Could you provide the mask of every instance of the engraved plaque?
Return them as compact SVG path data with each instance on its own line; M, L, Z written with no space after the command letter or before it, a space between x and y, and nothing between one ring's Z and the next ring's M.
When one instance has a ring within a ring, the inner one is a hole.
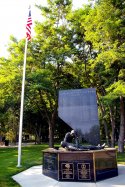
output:
M62 175L62 179L74 179L74 164L72 163L61 163L61 169Z
M114 151L107 151L109 152L105 151L105 152L103 151L101 152L96 152L95 155L95 165L96 169L101 171L101 170L105 168L106 169L115 168L117 167L116 156L116 152Z
M82 154L83 152L80 153L76 152L70 152L67 154L63 153L59 154L59 157L60 161L69 161L69 162L74 161L78 161L82 160L80 161L87 160L91 160L92 161L93 160L93 156L92 153L84 152L84 154Z
M90 172L91 174L90 169L90 163L78 163L77 166L78 176L78 180L91 180L91 175Z
M44 170L48 170L53 171L53 172L57 170L57 155L56 154L44 153Z

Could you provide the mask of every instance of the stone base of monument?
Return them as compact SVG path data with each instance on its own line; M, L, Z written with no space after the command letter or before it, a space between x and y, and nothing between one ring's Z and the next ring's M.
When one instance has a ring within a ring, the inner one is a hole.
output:
M56 149L50 148L43 151L43 174L59 181L73 181L78 182L76 181L87 182L94 182L117 176L118 175L117 160L117 156L116 149L112 148L107 148L100 150L80 151L67 151L63 149Z

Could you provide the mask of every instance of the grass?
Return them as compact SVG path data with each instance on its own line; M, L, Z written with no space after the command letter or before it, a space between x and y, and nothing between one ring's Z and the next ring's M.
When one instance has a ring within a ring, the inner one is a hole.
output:
M42 163L42 150L47 148L49 146L45 144L41 144L43 145L33 145L22 147L22 163L21 161L22 166L21 168L17 168L17 164L18 152L17 148L0 148L0 187L20 187L12 178L12 176L24 170L25 170L30 167L36 165L41 165ZM118 153L117 157L118 163L119 164L124 164L125 166L125 153Z
M117 156L117 160L118 164L122 164L125 165L125 153L118 153Z
M44 145L46 144L42 145L35 145L22 147L22 163L21 161L22 167L20 168L17 167L18 152L17 148L0 148L0 187L17 187L21 186L17 184L12 178L12 176L32 166L37 165L41 165L42 163L42 150L48 147L48 145Z

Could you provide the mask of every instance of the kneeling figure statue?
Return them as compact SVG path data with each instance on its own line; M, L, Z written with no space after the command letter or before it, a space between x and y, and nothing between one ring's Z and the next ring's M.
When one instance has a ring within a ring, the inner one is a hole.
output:
M67 132L65 136L63 141L61 142L61 146L66 149L68 150L75 151L82 151L93 150L97 150L104 149L105 145L106 144L94 146L95 145L86 145L84 146L79 144L79 139L75 130L71 130L71 132Z

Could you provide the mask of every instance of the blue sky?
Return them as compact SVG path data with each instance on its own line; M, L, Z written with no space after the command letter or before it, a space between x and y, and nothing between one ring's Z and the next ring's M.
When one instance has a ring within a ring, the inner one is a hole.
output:
M33 21L36 20L38 20L40 17L40 12L34 5L35 3L38 4L46 5L46 0L0 0L0 26L1 24L0 33L0 56L4 56L7 54L6 51L6 47L9 41L9 37L11 34L20 39L25 37L25 33L26 31L25 27L27 19L28 11L28 5L31 4L32 8L32 17ZM80 7L88 1L86 0L73 0L73 4L75 8L79 8Z

